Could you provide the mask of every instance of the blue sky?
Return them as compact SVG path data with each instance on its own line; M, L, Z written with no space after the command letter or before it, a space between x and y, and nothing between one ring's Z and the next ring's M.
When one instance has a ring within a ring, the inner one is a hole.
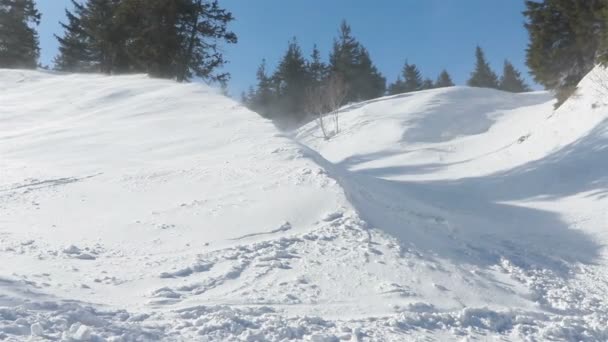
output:
M262 59L266 57L270 68L274 67L286 48L288 40L296 36L307 56L316 42L326 59L341 21L345 18L352 27L354 35L368 48L373 60L390 83L396 78L406 59L418 65L424 75L435 79L443 67L448 70L457 84L464 84L474 66L474 48L478 44L483 47L493 68L500 74L504 58L509 59L530 80L525 64L525 50L528 38L523 26L524 18L521 13L524 8L523 0L377 0L220 0L220 4L234 14L236 21L231 24L231 29L239 36L239 43L234 46L226 46L224 50L230 62L226 68L232 75L230 90L233 95L237 95L255 82L255 72ZM58 21L64 19L64 8L69 5L69 0L36 0L43 15L40 31L43 64L50 64L57 51L57 43L52 34L62 33Z

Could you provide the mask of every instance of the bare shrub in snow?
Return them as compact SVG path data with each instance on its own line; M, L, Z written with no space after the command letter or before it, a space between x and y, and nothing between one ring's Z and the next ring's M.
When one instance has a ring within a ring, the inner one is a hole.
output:
M316 119L325 139L328 139L340 132L339 120L340 108L343 106L348 94L348 86L341 75L335 73L330 76L326 82L316 87L307 88L306 95L307 110L318 118ZM327 115L331 115L333 123L333 131L328 129L325 118Z
M318 87L311 87L307 89L305 94L306 98L307 111L312 114L316 115L316 120L320 128L325 139L329 139L329 135L325 125L325 118L326 108L324 100L324 89L323 85Z
M327 104L333 117L334 121L334 130L336 134L340 131L339 121L339 117L340 109L344 104L345 101L348 94L348 85L342 76L338 74L332 74L328 81L327 88Z

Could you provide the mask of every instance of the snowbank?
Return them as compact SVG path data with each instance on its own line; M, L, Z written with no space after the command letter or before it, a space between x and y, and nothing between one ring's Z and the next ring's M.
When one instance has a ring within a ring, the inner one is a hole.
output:
M0 70L0 259L0 339L128 340L307 340L316 341L492 338L529 339L606 340L608 316L604 226L608 223L605 120L608 108L598 100L598 90L591 76L581 83L579 96L554 113L548 93L509 94L491 90L456 87L388 97L346 107L341 115L342 133L326 142L313 122L300 130L295 140L278 132L273 125L206 86L181 84L138 76L61 75L39 72Z
M342 133L328 141L318 138L318 129L314 122L300 129L296 138L320 153L340 174L340 182L360 215L371 226L398 239L401 244L439 264L438 268L453 279L431 283L438 289L447 289L439 304L430 293L423 297L444 310L454 310L456 306L446 305L450 297L465 307L488 307L541 313L561 322L546 330L562 339L605 340L606 328L597 329L597 322L606 322L605 276L606 267L604 246L608 237L604 229L608 223L608 178L605 171L608 166L608 108L603 101L607 92L608 71L598 68L583 80L576 95L555 112L550 94L543 92L511 94L493 90L455 87L387 97L347 107L341 112ZM435 277L424 270L417 269L414 274L426 284ZM412 280L407 286L416 294L424 291ZM531 324L542 325L542 317L534 315Z

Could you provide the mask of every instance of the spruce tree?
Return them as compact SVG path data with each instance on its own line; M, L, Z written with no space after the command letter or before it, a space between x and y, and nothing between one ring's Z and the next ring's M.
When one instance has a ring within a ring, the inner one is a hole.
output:
M284 116L288 116L290 121L297 122L304 118L305 110L304 94L311 83L311 78L306 61L298 44L294 37L288 44L287 50L282 58L276 71L273 77L278 86L279 103L277 104L279 110Z
M122 23L121 27L126 27L129 38L126 48L130 57L132 68L139 72L145 72L155 77L174 78L179 82L188 81L197 76L207 81L225 84L229 78L229 73L216 72L227 63L220 49L220 43L233 44L237 42L237 36L226 27L234 20L232 13L220 7L217 0L123 0L118 10L117 20Z
M39 55L39 41L35 26L39 25L41 17L33 0L0 0L0 68L36 68Z
M397 81L389 86L388 90L388 94L391 95L416 91L421 90L434 88L433 80L427 79L423 79L421 74L419 70L415 64L410 64L406 62L403 67L401 75L397 79Z
M116 12L122 0L88 0L86 4L87 10L87 16L82 20L86 31L91 37L90 42L94 58L100 71L108 74L126 72L129 68L129 63L126 56L126 47L127 35L121 22L117 22Z
M358 55L356 69L355 67L357 78L356 76L352 85L346 83L347 88L349 89L349 93L347 95L346 103L348 103L348 95L351 91L351 85L356 90L356 94L358 94L360 100L365 100L377 98L383 96L386 91L386 79L381 74L373 63L370 55L368 51L365 47L361 46Z
M251 107L252 102L255 98L256 94L255 90L253 86L250 86L248 89L247 93L243 92L242 101L243 104L249 107L250 105Z
M178 14L185 19L177 21L178 27L183 28L180 33L181 41L177 63L177 81L189 80L194 76L210 81L225 82L229 79L230 75L225 72L216 72L227 63L221 51L220 43L237 44L237 35L228 29L228 24L234 20L232 13L220 7L218 1L188 0L184 12Z
M596 64L598 56L602 55L602 37L606 29L606 20L602 15L608 6L606 0L544 0L542 1L525 1L526 9L524 13L527 19L525 26L529 34L530 41L527 50L526 61L535 81L550 89L555 91L558 98L558 106L575 90L578 83Z
M312 83L311 86L316 87L320 86L328 77L328 67L321 59L321 55L319 49L318 51L317 45L314 45L312 53L310 58L312 58L308 64L308 69Z
M62 71L81 72L86 72L95 71L95 67L91 64L95 61L92 54L89 37L85 31L82 22L82 18L84 17L85 7L75 0L71 0L74 8L73 12L66 9L65 11L68 23L60 23L64 30L64 37L55 36L59 43L59 54L54 58L55 69Z
M531 91L529 87L525 82L522 77L519 71L517 71L513 65L507 60L505 60L504 65L503 74L500 80L499 89L505 91L516 93Z
M435 86L433 82L430 78L427 78L423 81L421 89L424 90L431 89L435 88Z
M403 68L402 72L404 79L404 86L405 92L411 92L421 90L423 86L423 80L421 74L419 70L415 64L410 64L406 62Z
M176 0L123 0L115 12L115 21L120 24L123 30L127 32L129 38L124 48L129 59L130 69L133 71L146 73L154 77L167 78L173 78L183 81L184 77L178 77L178 72L183 73L183 68L178 70L178 62L181 44L185 44L186 28L184 23L178 23L178 17L184 21L193 14L193 9L187 7L193 4L186 1ZM182 36L178 35L181 31Z
M55 68L64 71L86 72L86 71L107 73L107 74L124 72L130 69L126 51L127 33L121 22L117 22L117 11L122 2L118 0L88 0L83 3L72 0L73 11L66 10L67 23L61 23L65 31L63 36L56 36L59 43L59 54L55 59Z
M266 69L266 61L262 59L262 62L258 68L256 73L257 83L255 91L251 91L248 95L247 104L250 109L267 118L273 118L275 115L274 105L276 100L276 88L272 80L268 75Z
M599 4L601 5L593 12L595 13L599 12L599 15L594 15L599 17L599 19L593 19L596 20L596 25L599 27L600 37L599 36L600 41L596 55L597 59L604 67L608 67L608 0L605 0Z
M349 91L346 102L361 101L381 96L386 92L386 81L371 60L369 53L353 36L350 26L343 20L340 28L339 37L334 42L332 53L330 55L330 72L341 75L348 87Z
M242 91L241 93L240 100L241 104L245 105L245 106L249 107L250 103L250 99L249 95L253 93L253 87L250 87L248 92Z
M342 22L340 29L340 33L338 38L334 39L333 50L330 56L330 68L331 72L339 73L345 77L347 83L352 85L354 80L357 75L355 70L360 47L358 43L351 33L351 28L346 22ZM357 90L352 88L352 98L358 97Z
M198 77L208 81L215 81L225 84L229 77L228 73L218 72L226 62L220 50L220 43L236 43L238 37L226 27L234 19L231 13L220 7L217 1L205 0L88 0L81 5L74 0L74 12L68 12L68 22L64 24L65 34L58 38L60 45L60 53L56 60L56 68L63 70L80 71L94 71L108 73L143 72L155 77L172 78L178 81L187 81L194 77Z
M390 84L387 91L388 95L394 95L404 93L406 92L405 84L400 75L397 79L394 83Z
M476 49L476 63L475 70L471 74L471 76L467 83L469 86L474 87L492 88L497 89L499 85L498 82L498 78L495 72L491 68L489 64L485 59L485 55L481 47L477 46Z
M440 74L437 79L435 83L435 87L438 88L451 87L455 85L452 80L451 77L448 72L444 69Z

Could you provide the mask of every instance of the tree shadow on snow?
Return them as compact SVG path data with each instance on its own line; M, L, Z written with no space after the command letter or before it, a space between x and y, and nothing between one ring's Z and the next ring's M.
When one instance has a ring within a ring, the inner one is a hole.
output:
M585 137L539 160L490 175L452 180L426 181L396 181L377 178L395 174L424 173L443 166L435 164L366 170L347 171L359 161L366 161L378 156L359 156L336 166L321 160L345 189L347 195L362 217L375 228L380 229L398 238L404 246L412 247L440 258L452 260L455 264L468 263L486 267L497 264L502 257L525 269L542 268L551 270L566 277L571 263L595 264L603 246L594 241L594 237L570 226L560 218L558 213L505 202L539 199L554 200L581 193L600 198L608 196L608 122L606 119Z
M346 112L358 109L367 106L371 104L377 103L394 100L397 99L406 98L411 96L415 94L412 93L402 93L404 94L400 94L378 98L361 102L353 103L354 104L349 104L341 108L339 112Z
M410 143L425 142L442 142L451 140L460 136L479 134L486 132L496 122L494 116L502 112L524 107L542 104L553 100L549 94L540 92L536 93L516 94L505 93L501 91L491 89L460 87L453 87L450 91L439 93L434 99L429 102L429 106L420 111L419 115L409 115L410 119L405 123L408 128L403 134L402 141ZM471 112L471 101L475 102L475 112ZM445 109L449 109L449 113L445 113Z
M356 173L377 177L387 177L401 175L409 175L440 171L450 165L458 163L445 164L439 163L433 163L417 165L398 165L394 166L373 168L374 167L365 167L366 163L379 161L385 159L410 153L427 151L448 153L449 151L445 149L430 147L416 149L403 151L402 150L386 151L382 151L365 154L352 155L336 164L342 169L347 170L357 169Z

